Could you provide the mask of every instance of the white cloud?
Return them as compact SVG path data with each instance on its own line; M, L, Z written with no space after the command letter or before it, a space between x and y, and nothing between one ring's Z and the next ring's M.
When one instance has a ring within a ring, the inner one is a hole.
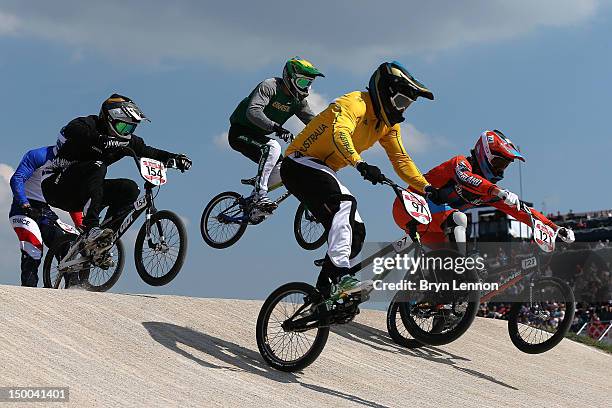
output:
M85 2L78 0L35 1L4 0L0 10L0 20L4 26L0 33L15 33L98 51L122 62L129 60L140 64L144 61L157 62L168 59L203 60L210 63L228 65L239 70L250 69L298 54L312 59L322 67L333 64L346 70L369 71L380 59L416 55L432 55L441 51L473 44L506 40L527 34L541 27L558 27L583 23L596 13L602 0L513 0L449 0L430 2L399 0L375 3L368 0L352 0L349 8L345 2L313 0L308 3L309 15L297 22L294 8L282 1L244 2L193 1L186 0L169 2L160 0Z
M229 145L228 138L228 133L227 131L219 134L213 137L213 142L217 148L221 149L222 150L229 150L231 149Z
M413 125L409 123L402 124L402 139L407 150L410 154L428 152L437 149L447 149L451 147L451 143L443 137L426 134L418 129Z
M15 16L10 14L4 13L0 10L0 35L5 35L15 33L19 27L20 23L19 19Z

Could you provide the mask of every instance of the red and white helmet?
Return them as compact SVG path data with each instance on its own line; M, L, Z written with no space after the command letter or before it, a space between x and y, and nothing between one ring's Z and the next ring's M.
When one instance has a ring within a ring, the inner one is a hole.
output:
M481 170L483 176L489 180L503 178L503 173L506 167L516 159L520 160L524 162L524 158L515 145L499 130L488 130L483 132L477 142L473 151L473 155Z

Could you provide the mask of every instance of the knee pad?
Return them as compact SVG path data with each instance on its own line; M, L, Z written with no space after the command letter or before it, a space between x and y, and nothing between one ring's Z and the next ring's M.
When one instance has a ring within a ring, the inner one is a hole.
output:
M450 231L448 231L451 238L454 242L466 242L467 218L466 214L459 211L454 211L451 216L447 220L447 226Z

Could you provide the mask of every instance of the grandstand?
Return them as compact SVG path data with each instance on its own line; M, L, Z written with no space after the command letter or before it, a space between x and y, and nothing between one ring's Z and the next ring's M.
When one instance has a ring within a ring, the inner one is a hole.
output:
M612 274L611 270L612 250L612 210L605 210L576 213L570 210L567 214L547 214L547 217L557 224L574 230L577 242L568 249L563 247L555 253L550 264L550 273L567 281L573 288L577 302L577 308L571 330L581 335L586 335L600 341L612 342ZM479 207L465 211L469 219L468 236L472 239L481 242L495 242L500 243L497 254L490 254L491 261L496 263L511 262L515 252L511 246L511 242L524 241L531 238L531 229L515 219L492 207ZM501 319L507 319L506 314L509 310L509 304L491 302L481 305L479 316ZM554 310L552 320L564 310Z

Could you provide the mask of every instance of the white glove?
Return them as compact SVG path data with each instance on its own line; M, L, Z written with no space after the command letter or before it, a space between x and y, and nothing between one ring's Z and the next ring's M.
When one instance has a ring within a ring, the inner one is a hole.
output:
M498 194L498 197L503 200L504 200L504 203L510 206L516 206L520 211L520 201L518 196L514 193L508 190L500 190Z
M560 227L557 231L557 234L563 241L567 243L571 243L575 242L575 235L573 231L573 230L564 227Z

